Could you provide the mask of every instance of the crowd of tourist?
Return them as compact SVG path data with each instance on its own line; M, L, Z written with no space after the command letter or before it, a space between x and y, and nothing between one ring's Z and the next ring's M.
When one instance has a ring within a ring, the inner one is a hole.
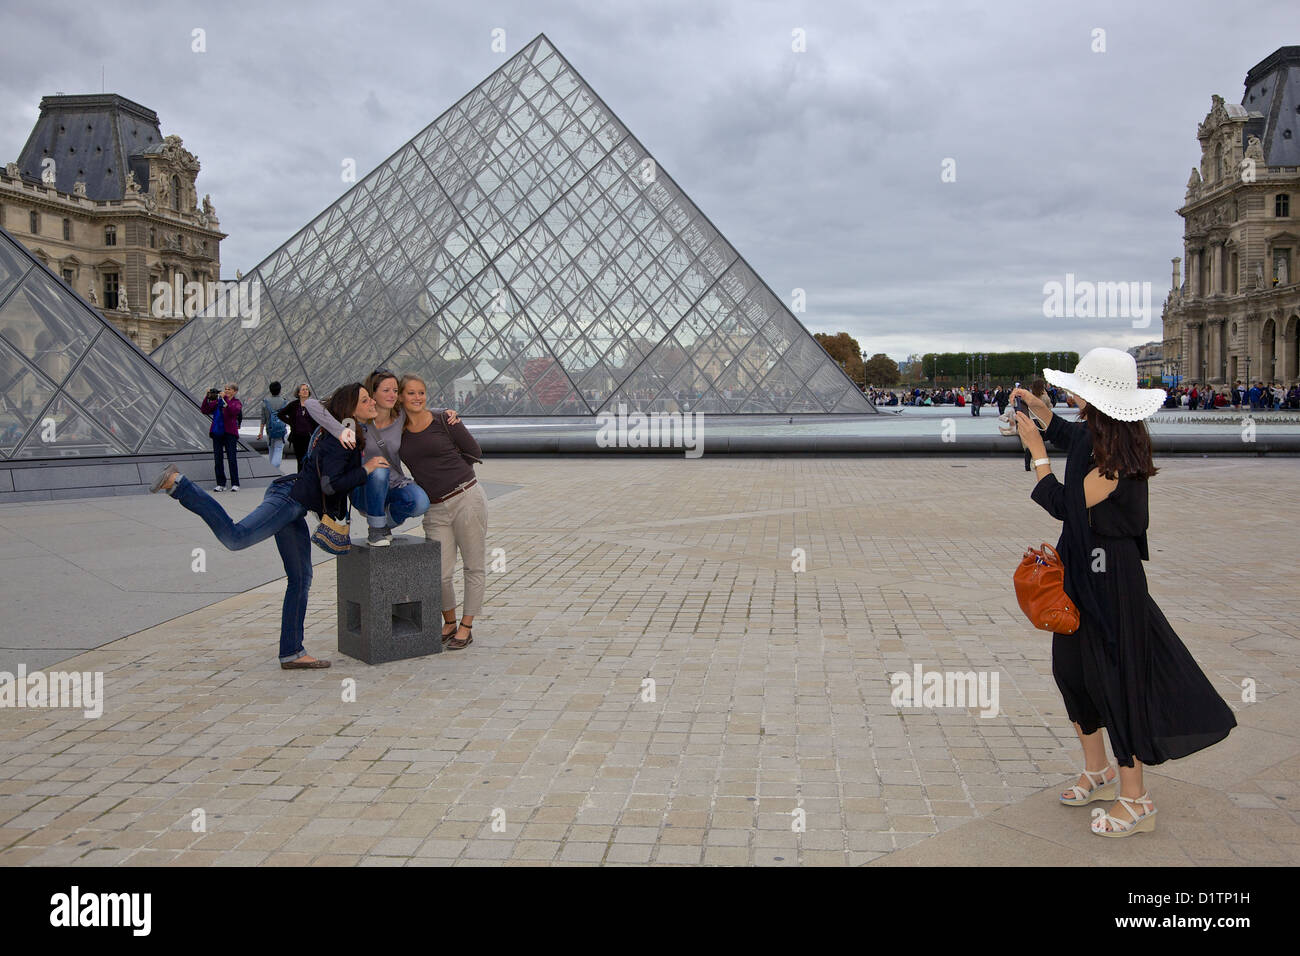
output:
M1300 384L1293 384L1288 388L1279 383L1267 384L1261 381L1251 385L1238 381L1231 387L1197 383L1167 389L1164 407L1209 410L1220 408L1259 410L1300 410ZM1012 386L984 387L973 385L965 388L925 388L919 386L897 390L869 387L868 394L874 404L881 407L898 406L941 406L970 407L973 415L978 415L984 405L996 405L1001 416L1010 400ZM1055 388L1049 388L1043 399L1054 407L1065 399Z
M977 415L984 405L997 405L999 415L1004 412L1011 399L1012 386L985 387L974 384L968 387L928 389L920 386L896 391L870 387L868 393L873 403L878 406L933 406L952 405L956 407L970 407L973 415ZM1044 400L1050 402L1054 408L1063 399L1055 388L1049 388Z
M1268 411L1285 409L1300 410L1300 384L1294 384L1288 389L1279 383L1267 384L1261 381L1248 386L1239 380L1234 385L1216 387L1210 384L1193 383L1166 390L1165 408L1181 408L1210 411L1227 407L1235 409L1247 408L1253 411Z

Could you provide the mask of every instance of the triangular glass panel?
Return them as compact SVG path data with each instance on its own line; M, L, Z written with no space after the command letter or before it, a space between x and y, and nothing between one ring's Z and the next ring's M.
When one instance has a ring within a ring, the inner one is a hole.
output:
M0 342L0 457L8 457L27 433L41 422L43 410L58 390L5 343Z
M193 405L186 397L178 393L173 393L151 427L137 453L142 455L153 454L166 454L178 451L189 451L202 452L211 450L211 444L204 431L195 427L195 419L201 417ZM286 378L285 392L289 391L300 379Z
M125 455L130 451L98 425L65 396L60 395L44 410L39 428L33 429L10 457L16 459L35 459Z

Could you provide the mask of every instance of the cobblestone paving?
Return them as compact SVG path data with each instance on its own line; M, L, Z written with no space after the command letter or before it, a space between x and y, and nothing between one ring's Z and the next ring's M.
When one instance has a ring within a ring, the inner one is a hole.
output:
M501 548L506 570L489 571L487 603L469 650L370 668L335 652L334 575L318 567L308 618L308 651L334 659L330 671L282 672L274 662L283 584L277 581L46 668L104 672L107 704L99 720L68 710L0 709L0 864L256 865L745 864L796 865L929 862L1105 862L1250 864L1300 862L1300 600L1296 586L1296 462L1282 459L1166 459L1152 486L1150 589L1243 725L1215 749L1152 770L1160 828L1123 842L1090 837L1084 812L1056 805L1054 795L1077 770L1077 745L1050 673L1050 638L1024 623L1009 582L1024 545L1056 539L1058 525L1028 500L1030 480L1016 459L705 459L511 459L481 465L481 476L523 487L491 502L489 549ZM1000 714L892 705L890 675L923 670L997 672ZM1257 702L1242 703L1242 681L1253 680ZM345 678L356 680L355 702L345 701Z

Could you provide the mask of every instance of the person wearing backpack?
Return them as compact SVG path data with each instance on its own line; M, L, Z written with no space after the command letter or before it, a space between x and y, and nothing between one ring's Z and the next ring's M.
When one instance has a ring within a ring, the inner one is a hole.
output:
M223 457L228 460L231 474L231 492L240 491L237 458L239 428L242 421L242 404L236 397L238 385L230 382L220 393L216 388L210 389L201 406L202 413L211 417L209 433L213 443L216 485L213 492L225 491L226 478L223 466Z
M274 381L269 384L269 397L263 399L261 413L258 440L262 439L264 431L268 442L268 452L270 464L278 469L281 463L285 442L288 432L288 426L278 417L278 413L286 406L287 400L281 397L281 382Z

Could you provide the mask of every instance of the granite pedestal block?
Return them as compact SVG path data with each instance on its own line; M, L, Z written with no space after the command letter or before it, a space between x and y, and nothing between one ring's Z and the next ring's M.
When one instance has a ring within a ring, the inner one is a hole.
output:
M336 559L337 587L338 651L372 665L442 652L440 544L421 537L394 535L391 546L376 548L354 542L348 552Z

